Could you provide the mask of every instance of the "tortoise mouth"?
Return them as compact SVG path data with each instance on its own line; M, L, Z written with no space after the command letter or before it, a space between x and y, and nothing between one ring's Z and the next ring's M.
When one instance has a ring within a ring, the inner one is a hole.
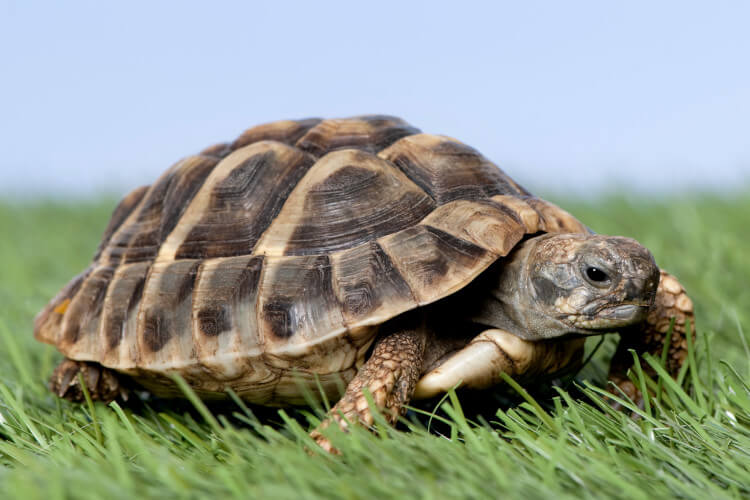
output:
M565 318L565 322L576 328L586 330L594 330L594 333L600 333L604 330L609 330L639 323L645 320L651 304L637 303L620 304L600 308L593 314L570 315Z
M649 306L640 304L622 304L624 305L615 306L604 309L600 314L603 318L622 320L629 320L636 321L645 319L646 314Z

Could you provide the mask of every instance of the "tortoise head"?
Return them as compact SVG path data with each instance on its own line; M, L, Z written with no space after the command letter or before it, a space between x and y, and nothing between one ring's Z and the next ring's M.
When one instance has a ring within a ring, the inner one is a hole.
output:
M659 270L650 251L631 238L577 234L545 234L527 240L521 244L488 275L490 295L486 292L473 320L507 330L527 340L538 340L572 334L586 335L614 331L643 321L654 300L659 280Z

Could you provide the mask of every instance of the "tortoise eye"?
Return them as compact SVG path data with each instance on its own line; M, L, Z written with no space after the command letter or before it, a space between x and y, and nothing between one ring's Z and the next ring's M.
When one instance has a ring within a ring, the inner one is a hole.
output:
M586 276L593 282L601 283L605 282L609 280L609 276L605 272L598 268L594 267L588 267L586 270Z

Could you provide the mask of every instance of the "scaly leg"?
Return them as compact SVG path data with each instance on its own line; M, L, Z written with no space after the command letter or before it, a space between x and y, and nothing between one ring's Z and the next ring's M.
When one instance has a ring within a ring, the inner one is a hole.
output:
M92 400L108 403L119 397L123 400L128 400L128 391L121 383L119 376L113 371L104 367L98 363L72 360L65 358L54 370L48 385L51 391L59 397L75 402L84 402L84 394L80 386L79 373L83 375L84 382Z
M331 410L329 416L321 423L320 427L311 433L311 437L326 451L336 453L329 441L319 432L335 422L345 431L349 424L360 424L368 427L372 425L374 420L364 389L369 390L375 407L380 410L388 423L395 424L399 416L405 412L405 405L410 400L422 370L425 347L427 339L427 330L421 325L406 325L400 323L382 333L371 356L348 385L343 396Z
M671 376L676 377L687 356L687 322L690 321L692 338L695 339L695 330L693 304L676 278L662 270L654 304L649 313L645 325L640 326L637 331L628 331L623 334L610 366L609 379L637 404L642 407L643 399L638 389L627 376L627 371L633 364L633 358L627 349L634 349L638 354L647 352L656 357L661 357L669 328L674 317L674 324L671 340L666 359L666 367ZM641 365L647 375L654 376L655 372L644 361ZM621 395L613 386L608 389L612 394Z

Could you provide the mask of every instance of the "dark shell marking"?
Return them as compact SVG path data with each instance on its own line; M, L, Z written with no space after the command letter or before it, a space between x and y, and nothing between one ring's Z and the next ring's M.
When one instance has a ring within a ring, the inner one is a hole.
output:
M148 190L148 186L142 186L137 188L125 196L115 209L108 224L93 260L98 260L101 252L112 236L119 228L122 224L130 215L143 198Z
M417 225L385 238L381 243L410 287L420 306L429 303L457 289L471 277L477 267L484 269L498 257L467 241L456 237L444 231L426 225Z
M140 303L150 263L145 262L124 265L119 268L110 285L105 301L104 313L102 319L102 330L107 351L114 349L122 342L124 333L125 323Z
M329 395L354 375L375 335L377 325L408 310L433 302L463 287L498 258L507 254L524 235L541 231L586 233L587 229L566 212L530 194L472 148L450 138L424 134L396 117L367 116L350 119L282 121L251 128L233 142L215 145L174 165L150 187L134 190L116 207L91 267L66 286L35 319L35 336L54 345L72 359L94 361L134 376L156 393L174 394L165 373L177 370L205 397L220 397L227 386L252 401L270 405L302 400L295 379L314 391L318 383Z
M340 328L344 322L334 320L339 308L333 289L331 266L329 256L312 256L282 259L276 261L267 272L263 282L264 292L259 303L259 311L262 322L260 327L266 346L273 344L278 345L280 340L288 339L293 336L300 336L309 340L322 336L319 330L323 329L323 334L330 332L330 327Z
M275 143L259 143L236 153L225 161L235 160L235 164L222 179L215 176L213 185L206 185L204 189L211 188L207 204L190 208L201 213L201 219L192 229L176 252L176 258L210 258L243 255L251 253L260 236L275 218L292 189L313 163L313 158L293 148Z
M389 312L406 306L416 307L417 303L408 284L395 267L392 260L377 242L370 242L338 254L334 266L336 287L345 322L349 325L358 325L363 322L376 324L391 316Z
M59 341L61 345L74 345L80 340L87 340L91 337L96 337L96 331L103 307L105 295L114 271L113 267L101 267L92 272L75 295L67 309L61 331L61 337Z
M154 259L161 244L176 226L186 207L203 183L205 179L217 163L217 159L201 156L193 156L179 162L165 173L144 195L130 217L121 224L104 246L100 258L116 266L120 261L131 262L145 261Z
M144 289L138 321L137 340L143 361L159 364L176 355L183 359L190 359L192 348L191 325L192 293L200 262L195 260L180 260L166 263L158 262L153 265ZM159 353L170 342L174 342L176 346L163 356Z

